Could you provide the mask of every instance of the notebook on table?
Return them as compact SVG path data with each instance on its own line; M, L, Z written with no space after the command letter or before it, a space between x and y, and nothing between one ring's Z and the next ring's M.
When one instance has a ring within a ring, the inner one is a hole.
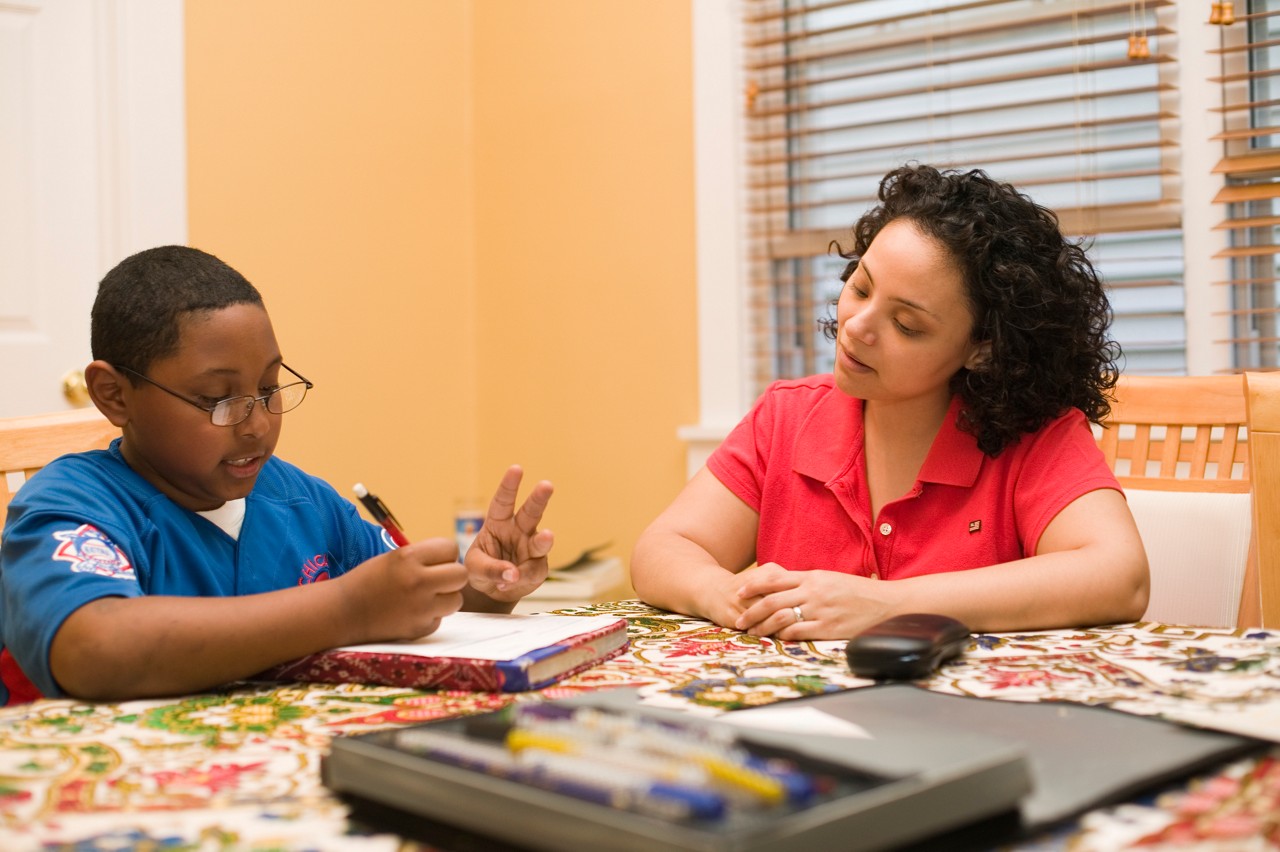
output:
M415 641L345 646L314 654L272 668L256 676L255 680L377 684L420 689L440 688L473 691L511 692L540 689L622 653L628 644L626 619L615 616L529 615L459 612L444 618L438 631Z

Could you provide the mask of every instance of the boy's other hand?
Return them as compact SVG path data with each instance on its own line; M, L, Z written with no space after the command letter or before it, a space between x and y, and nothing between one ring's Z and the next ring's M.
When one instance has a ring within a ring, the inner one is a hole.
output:
M544 480L539 482L517 511L516 506L518 491L522 478L522 469L514 464L505 473L490 503L483 525L464 558L470 587L496 601L514 604L546 580L548 569L547 557L552 548L554 536L550 530L537 530L553 491L552 483Z
M346 584L345 592L351 611L358 643L415 639L436 632L443 617L461 610L463 603L462 590L467 586L467 569L457 561L457 545L452 539L431 538L415 542L369 559L353 571L333 581Z

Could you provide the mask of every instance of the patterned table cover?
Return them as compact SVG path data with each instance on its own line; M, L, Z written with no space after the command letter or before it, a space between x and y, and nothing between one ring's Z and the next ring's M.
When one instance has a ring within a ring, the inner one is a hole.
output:
M530 701L619 686L638 687L646 702L709 715L784 699L870 685L847 672L841 642L784 642L758 638L628 600L561 612L626 616L632 645L625 654L541 692L517 694L430 692L348 684L239 684L235 689L169 699L106 703L48 700L0 710L0 849L329 850L422 850L430 847L349 820L347 807L320 784L319 763L333 736L502 708L511 701ZM1140 623L1099 629L976 635L967 653L924 684L941 692L1019 701L1062 700L1106 705L1280 741L1280 631L1207 629ZM1280 847L1280 749L1279 745L1261 757L1234 761L1216 771L1124 805L1095 811L1019 849L1107 850L1137 848L1261 850Z

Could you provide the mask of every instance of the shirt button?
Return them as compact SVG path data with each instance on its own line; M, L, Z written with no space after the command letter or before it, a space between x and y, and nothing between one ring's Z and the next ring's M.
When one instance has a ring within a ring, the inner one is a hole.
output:
M879 532L884 536L888 536L892 531L892 525L886 522L881 524L879 528Z

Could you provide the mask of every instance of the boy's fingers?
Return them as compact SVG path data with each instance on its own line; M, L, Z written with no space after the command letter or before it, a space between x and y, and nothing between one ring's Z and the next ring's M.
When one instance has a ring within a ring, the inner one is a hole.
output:
M480 550L479 558L470 573L482 581L499 585L505 581L508 574L513 573L518 577L518 571L512 562L492 556Z
M551 551L554 541L554 535L551 530L544 529L531 538L529 548L529 555L531 559L540 559L546 557Z
M539 482L521 507L516 517L517 526L527 535L533 535L543 516L553 491L553 485L546 480Z
M458 548L455 540L441 537L433 537L413 542L397 550L421 564L428 565L456 562L458 558Z
M519 486L522 479L522 469L517 465L513 465L505 472L491 501L488 516L495 520L505 520L513 517Z
M438 564L425 566L433 583L437 595L458 593L468 584L468 573L464 566L458 565L454 570L452 565ZM461 606L461 597L457 607Z

